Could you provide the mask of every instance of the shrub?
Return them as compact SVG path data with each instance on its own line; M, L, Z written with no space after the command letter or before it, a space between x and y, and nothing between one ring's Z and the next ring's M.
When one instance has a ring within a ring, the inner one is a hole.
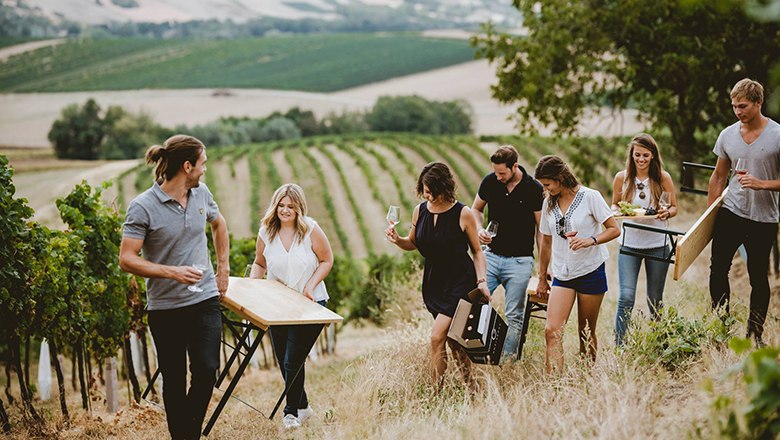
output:
M659 364L671 371L681 368L699 358L703 347L708 344L724 344L729 337L729 330L735 319L729 316L721 319L712 313L702 320L696 319L691 320L680 315L674 307L667 307L662 310L658 319L647 323L647 328L632 326L629 331L627 341L628 354L634 356L635 362L653 365Z
M765 347L748 354L743 360L730 368L725 374L726 378L741 375L747 402L739 402L736 397L729 395L720 395L713 401L713 422L716 431L722 438L737 439L775 439L780 437L780 361L780 348ZM739 356L751 348L751 342L745 339L734 338L728 344ZM707 387L712 391L712 382Z

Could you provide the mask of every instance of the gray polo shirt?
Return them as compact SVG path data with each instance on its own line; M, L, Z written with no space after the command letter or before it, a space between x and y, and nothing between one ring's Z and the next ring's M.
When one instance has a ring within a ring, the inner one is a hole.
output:
M737 158L743 158L747 159L748 172L760 180L780 180L780 124L770 119L767 125L754 143L746 144L740 133L740 121L722 130L717 140L713 151L719 158L731 160L733 166ZM722 205L737 216L757 222L766 223L777 223L780 216L778 204L778 191L754 190L740 187L735 173L729 182L729 189Z
M218 206L206 185L202 183L197 187L189 190L189 196L186 209L162 190L159 184L155 183L152 187L136 197L128 206L123 231L123 237L143 239L142 254L146 260L159 264L175 266L190 266L196 263L205 264L209 267L198 286L204 291L195 293L187 289L188 285L166 278L150 278L146 280L148 304L148 310L162 310L179 308L198 303L215 296L219 295L207 247L206 224L215 221L219 214Z

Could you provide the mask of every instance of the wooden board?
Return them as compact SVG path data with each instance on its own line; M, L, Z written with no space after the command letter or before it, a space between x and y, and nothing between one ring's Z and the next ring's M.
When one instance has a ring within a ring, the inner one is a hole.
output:
M714 201L687 232L677 243L676 249L674 273L673 279L678 281L693 262L709 243L711 240L716 216L719 209L722 206L723 200L729 188L726 188L718 199Z
M532 276L528 283L527 292L528 298L533 302L540 304L547 304L548 298L544 298L536 295L536 290L538 283L538 278L533 276Z
M270 326L277 325L324 324L341 322L343 318L337 314L308 299L301 294L276 281L257 279L230 277L228 291L222 301L223 305L262 329L266 329Z

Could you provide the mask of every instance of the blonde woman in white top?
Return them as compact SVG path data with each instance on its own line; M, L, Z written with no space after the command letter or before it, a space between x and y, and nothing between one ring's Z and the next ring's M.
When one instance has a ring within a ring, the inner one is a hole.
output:
M656 219L637 219L635 222L657 227L666 227L670 218L676 215L677 209L673 180L668 172L664 171L662 159L656 141L648 134L641 134L634 137L629 144L625 169L617 173L613 182L612 210L617 211L619 202L624 201L646 208L651 207L657 211ZM618 257L618 268L620 292L615 320L616 344L622 346L630 320L635 301L638 276L643 259L645 264L647 284L647 304L652 317L656 319L662 306L662 299L669 263L640 256L620 253ZM669 256L671 251L664 234L627 227L620 249L651 256L662 258ZM668 193L669 208L661 208L659 202L664 191Z
M285 184L276 190L263 219L256 244L256 255L249 278L261 278L266 275L269 280L276 280L299 292L310 300L325 306L328 299L327 291L323 281L333 267L333 254L328 239L317 223L306 215L307 207L304 193L301 187L295 184ZM294 325L290 326L273 326L270 330L274 349L288 392L283 421L285 428L298 428L313 413L304 388L305 374L305 360L321 329L322 325Z

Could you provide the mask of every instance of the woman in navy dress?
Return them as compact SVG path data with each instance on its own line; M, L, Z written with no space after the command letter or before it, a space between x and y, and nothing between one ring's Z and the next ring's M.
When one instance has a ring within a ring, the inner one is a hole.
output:
M448 342L454 356L459 365L465 381L470 383L470 361L457 343L447 338L447 333L459 300L464 297L477 286L487 301L491 299L486 282L486 261L477 237L478 225L471 209L455 199L455 185L453 177L447 165L435 161L424 167L418 179L416 191L425 201L414 209L410 234L406 237L400 237L392 226L386 230L387 239L405 251L418 250L425 258L422 293L427 310L433 315L434 322L431 334L432 372L434 383L440 386L447 364L446 346ZM474 257L473 261L468 253L469 247Z

